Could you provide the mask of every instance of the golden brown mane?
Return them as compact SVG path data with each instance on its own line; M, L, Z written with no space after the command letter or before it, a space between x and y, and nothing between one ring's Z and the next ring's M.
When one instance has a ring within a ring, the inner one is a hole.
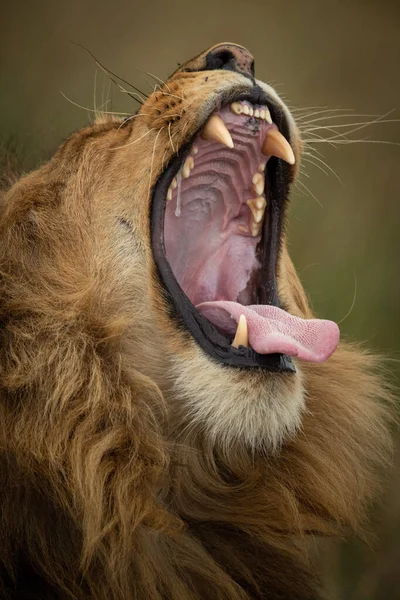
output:
M149 180L158 176L171 151L167 127L155 111L176 111L167 96L152 95L143 109L144 118L98 123L71 136L46 165L18 181L8 194L0 229L0 383L1 515L0 572L4 597L54 599L160 600L280 598L308 600L321 597L307 560L306 545L312 535L337 535L362 529L369 505L379 489L380 473L390 454L390 395L380 361L355 345L343 343L325 364L299 364L299 390L304 391L305 408L300 410L301 426L282 428L271 447L232 437L228 403L233 397L235 413L247 418L254 407L242 408L260 384L260 374L225 370L204 356L189 334L174 322L156 276L149 239ZM312 315L307 299L284 245L279 268L280 293L293 314ZM235 73L210 71L209 81L196 93L184 87L195 85L195 73L177 73L168 87L200 104L216 88L234 81ZM193 417L187 403L205 402L215 395L220 399L222 419ZM276 390L279 375L270 374L262 380L263 389ZM273 414L265 407L265 425L274 437ZM220 435L211 427L226 421L226 430ZM177 145L184 137L188 124L173 138ZM284 382L285 393L293 393L290 379ZM128 145L147 132L141 143Z

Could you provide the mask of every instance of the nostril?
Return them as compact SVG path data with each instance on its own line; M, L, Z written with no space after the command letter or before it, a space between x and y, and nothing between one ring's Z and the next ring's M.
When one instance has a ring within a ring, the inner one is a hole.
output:
M222 44L211 49L205 56L205 70L215 70L220 69L234 71L254 77L254 59L247 49L233 44Z
M236 65L236 59L234 55L230 50L226 49L221 49L219 50L215 50L209 53L206 58L206 66L207 70L224 69L235 69Z

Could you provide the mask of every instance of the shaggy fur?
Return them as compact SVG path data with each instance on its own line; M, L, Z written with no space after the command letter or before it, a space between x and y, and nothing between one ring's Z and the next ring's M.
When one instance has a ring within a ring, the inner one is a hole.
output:
M77 600L234 600L267 599L314 600L322 597L307 560L306 544L312 535L336 535L363 527L367 508L379 488L379 473L390 452L388 393L379 362L358 347L343 343L329 361L320 365L296 363L296 376L223 368L206 357L183 326L170 313L169 302L157 278L150 243L149 217L150 189L177 148L197 130L222 93L249 89L250 80L233 71L187 72L180 70L159 90L150 96L137 116L126 121L105 120L70 136L47 165L19 180L8 193L0 225L0 590L6 599ZM308 317L312 313L284 243L279 260L279 292L290 312ZM299 159L300 138L291 120L292 144Z

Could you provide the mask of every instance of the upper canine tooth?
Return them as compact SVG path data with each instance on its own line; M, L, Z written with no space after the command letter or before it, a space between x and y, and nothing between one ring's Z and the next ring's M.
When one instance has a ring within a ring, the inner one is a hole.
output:
M256 196L260 196L263 194L264 190L264 178L262 174L261 173L257 173L253 176L252 181L252 190L258 195Z
M246 317L242 314L239 319L238 324L237 330L232 345L234 348L238 348L240 346L248 347L248 329Z
M234 113L239 115L242 114L243 110L243 107L240 102L233 102L231 105L231 109Z
M295 163L295 157L292 149L290 145L284 137L278 130L274 129L270 129L267 133L264 141L262 147L262 153L267 156L274 156L280 158L284 160L288 163L292 165Z
M233 148L234 146L231 136L222 118L215 114L211 116L211 117L206 124L201 135L202 138L206 140L213 140L222 144L229 148Z
M270 112L268 108L265 108L265 120L270 124L272 124L272 120Z

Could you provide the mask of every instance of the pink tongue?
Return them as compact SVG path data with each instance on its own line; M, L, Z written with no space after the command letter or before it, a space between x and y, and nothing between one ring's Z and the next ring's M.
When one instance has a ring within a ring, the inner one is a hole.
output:
M334 352L339 342L340 331L337 325L332 321L316 319L307 320L294 316L275 306L265 305L258 305L244 306L238 303L229 301L213 301L200 303L196 307L207 319L224 332L234 335L236 331L240 315L244 314L247 320L249 339L249 344L256 352L263 354L280 353L312 362L322 362L328 359Z

